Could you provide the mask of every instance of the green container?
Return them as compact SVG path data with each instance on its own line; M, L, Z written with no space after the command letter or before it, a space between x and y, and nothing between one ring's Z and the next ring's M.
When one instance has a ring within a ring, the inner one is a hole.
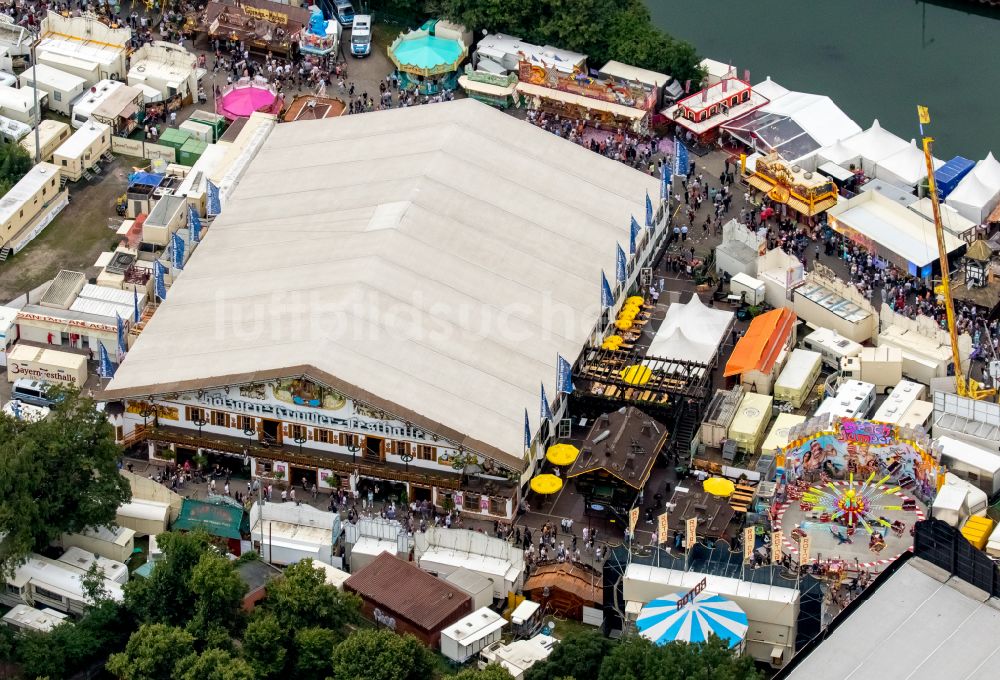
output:
M183 146L191 137L191 133L187 131L181 130L174 128L167 128L161 133L157 142L162 145L171 147L179 151Z
M195 122L201 123L210 127L213 131L212 141L215 142L221 137L226 127L226 119L221 115L205 111L194 111L188 119L189 120Z
M180 148L177 154L177 160L182 165L189 166L193 166L209 145L205 142L192 137Z

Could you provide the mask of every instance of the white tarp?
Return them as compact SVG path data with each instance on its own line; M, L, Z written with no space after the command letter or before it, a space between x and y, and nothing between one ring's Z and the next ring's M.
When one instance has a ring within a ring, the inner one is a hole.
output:
M964 217L978 224L983 222L1000 200L1000 164L990 152L985 159L978 162L973 170L967 174L947 197L946 203L955 209Z
M705 363L710 363L715 355L734 316L733 312L706 307L696 293L687 304L674 304L669 307L663 322L650 344L647 356L662 359L684 360Z

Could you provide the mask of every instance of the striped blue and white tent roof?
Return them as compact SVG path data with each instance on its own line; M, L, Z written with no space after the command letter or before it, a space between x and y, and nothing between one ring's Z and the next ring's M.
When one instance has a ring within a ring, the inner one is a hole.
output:
M748 626L747 616L737 604L719 595L703 591L681 609L677 609L677 602L685 594L677 593L655 599L642 608L637 620L637 626L642 636L658 644L664 644L676 641L695 643L706 641L712 633L728 642L730 648L737 646L744 639Z

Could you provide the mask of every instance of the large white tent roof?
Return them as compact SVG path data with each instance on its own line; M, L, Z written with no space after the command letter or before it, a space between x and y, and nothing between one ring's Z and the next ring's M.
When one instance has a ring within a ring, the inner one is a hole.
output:
M903 149L885 158L877 163L875 177L901 186L914 187L920 182L927 177L926 161L924 153L917 145L915 140L911 140L909 145ZM943 161L932 158L933 167L936 169L943 165Z
M1000 600L919 558L912 558L891 574L879 578L866 598L816 647L804 653L798 664L786 677L790 680L838 680L868 678L883 680L914 680L918 678L952 678L966 680L986 680L996 677L997 648L996 640L1000 633Z
M908 147L908 142L881 127L876 118L871 127L855 135L844 140L844 145L853 150L865 160L874 165L880 161ZM871 175L872 171L866 168L867 173Z
M842 139L838 139L836 142L820 150L817 154L820 160L818 165L824 162L831 162L846 168L852 163L856 165L860 162L860 155L855 149L848 147Z
M105 398L167 393L303 373L385 411L511 465L522 461L524 408L537 415L540 382L555 396L555 356L576 357L600 316L600 271L615 272L615 243L627 243L630 215L641 215L646 194L657 195L658 180L470 99L447 103L279 125L271 133L217 219L118 370Z
M768 77L752 89L770 100L768 104L723 126L749 144L749 137L765 144L768 150L777 150L787 161L795 161L810 157L820 148L861 132L861 128L826 96L788 90Z

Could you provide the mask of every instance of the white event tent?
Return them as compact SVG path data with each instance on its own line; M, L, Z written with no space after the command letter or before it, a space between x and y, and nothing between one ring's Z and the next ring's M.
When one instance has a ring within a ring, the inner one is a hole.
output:
M727 124L723 128L745 143L763 152L777 151L787 162L813 167L812 162L818 150L839 140L860 133L862 129L827 96L789 90L769 78L753 87L754 91L770 100L768 104Z
M958 185L947 197L946 204L955 209L959 214L977 224L981 224L1000 201L1000 164L990 152L985 159L979 161L973 169L962 179Z
M875 177L899 186L913 188L927 177L927 172L925 156L922 150L917 145L915 140L911 140L908 146L878 162L875 171ZM932 157L932 163L936 171L944 162Z
M843 141L844 145L861 158L862 167L866 175L870 177L875 176L875 171L878 163L907 148L908 144L905 140L882 128L876 118L871 127Z
M665 318L650 344L646 357L662 359L684 360L709 364L711 363L734 317L734 312L706 307L697 294L694 294L689 302L685 304L676 303L669 306Z
M829 162L847 169L853 166L858 167L861 162L860 154L855 150L847 146L843 139L839 139L831 145L822 149L817 152L817 166Z

